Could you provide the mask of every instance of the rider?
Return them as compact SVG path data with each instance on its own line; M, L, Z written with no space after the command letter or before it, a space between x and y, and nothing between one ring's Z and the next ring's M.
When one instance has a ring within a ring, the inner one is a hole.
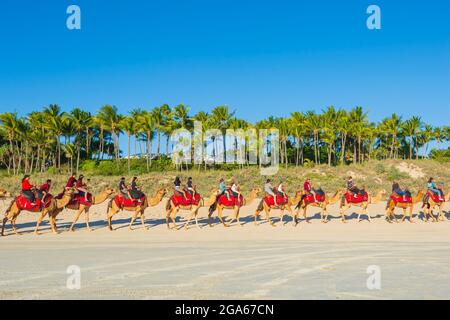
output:
M51 187L52 181L53 180L47 179L45 184L44 182L44 184L40 186L39 190L40 196L41 201L45 202L44 201L46 197L49 193Z
M438 198L442 201L444 197L444 193L442 189L443 188L438 187L435 182L433 178L431 177L430 177L427 184L427 189L438 196L440 197Z
M240 199L240 187L236 179L233 176L232 180L231 191L234 197L237 197L235 198Z
M22 180L22 194L30 201L32 205L33 205L37 204L34 202L36 201L35 192L36 187L30 183L30 177L29 175L25 175Z
M407 202L406 197L408 193L407 190L403 191L400 187L398 182L394 181L392 185L392 192L398 195L403 197L403 201Z
M175 191L180 194L183 195L186 200L188 200L184 191L182 190L181 185L182 181L181 183L181 178L178 176L177 175L174 181Z
M227 189L225 185L225 182L223 178L221 178L219 182L219 187L220 195L226 195L229 202L230 201L231 201L230 197L230 193Z
M358 194L361 194L362 196L362 190L361 190L357 187L356 183L354 183L352 176L349 176L347 180L347 190L353 194L355 198L356 198Z
M75 187L76 185L77 180L74 173L72 173L72 174L69 178L65 187L65 190L68 190Z
M280 181L279 185L277 187L277 193L285 199L286 202L287 200L287 196L285 190L285 188L283 182L284 181Z
M143 196L144 195L141 190L141 187L138 186L137 183L138 178L137 177L133 177L131 185L131 196L135 199L140 200Z
M193 196L191 197L195 197L196 192L195 190L195 186L194 188L192 177L189 177L187 183L187 191Z
M85 183L83 181L84 176L82 175L80 175L76 183L76 186L75 186L78 191L78 195L80 196L84 196L86 202L88 202L88 192L86 188L87 187Z
M313 195L314 202L316 202L316 193L314 189L312 187L310 182L310 178L308 177L307 177L304 183L303 190L304 188L305 196Z
M125 181L125 177L121 177L118 187L119 191L122 195L124 197L131 200L132 198L132 197L128 188L126 185Z
M267 179L265 184L264 186L264 190L267 195L272 196L274 200L274 204L277 205L276 196L276 195L273 190L274 190L273 185L272 187L271 180L269 179Z

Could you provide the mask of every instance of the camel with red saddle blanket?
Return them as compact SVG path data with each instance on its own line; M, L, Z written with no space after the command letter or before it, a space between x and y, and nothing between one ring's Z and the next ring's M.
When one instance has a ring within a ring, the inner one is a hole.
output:
M5 225L8 220L11 221L14 233L17 235L19 234L16 227L16 221L18 217L22 211L26 211L40 214L35 228L35 234L38 234L39 225L48 213L51 226L53 232L56 233L55 218L51 216L51 212L65 207L72 199L74 193L74 189L69 189L65 195L61 199L57 199L50 195L50 194L45 197L44 201L42 201L37 198L34 204L33 204L27 199L24 196L20 195L13 200L9 206L5 214L5 218L3 219L2 230L1 235L4 236L4 231Z
M214 204L220 192L218 189L212 189L210 196L206 200L200 196L200 194L196 192L194 196L188 191L185 191L185 196L181 195L174 195L167 201L166 206L166 223L168 228L177 230L175 222L175 218L177 214L180 210L186 211L190 211L190 215L188 220L183 227L187 230L192 218L195 218L196 227L200 228L198 224L198 218L197 220L198 210L202 207L209 207ZM170 227L169 222L169 217L171 220L174 227Z
M443 209L446 201L450 198L450 191L442 198L430 191L428 191L428 193L424 196L422 209L424 209L424 218L425 222L428 222L428 217L426 216L430 215L435 221L439 220L440 221L444 221ZM433 210L437 207L439 211L437 216L436 220L433 215Z
M215 210L217 209L219 221L226 227L229 227L235 220L242 226L240 219L240 209L245 206L248 206L254 201L261 191L261 188L254 188L248 197L244 197L241 193L239 199L231 194L230 195L230 199L224 194L219 196L216 200L210 207L208 217L208 223L211 228L212 226L211 221L211 217ZM234 218L229 222L231 223L226 224L222 216L224 208L225 209L233 210L234 214Z
M306 222L310 223L307 217L307 210L308 206L321 208L321 222L324 223L328 222L328 217L327 208L329 204L333 204L340 200L341 195L339 190L332 196L328 196L325 194L319 194L313 195L313 194L305 196L305 197L299 205L297 213L297 216L300 210L303 210L303 216Z
M132 230L132 225L139 215L141 220L143 230L148 230L145 226L145 222L144 213L147 207L154 207L160 203L167 192L166 188L162 188L157 190L154 196L150 198L148 198L144 195L141 199L137 200L129 200L120 195L116 195L116 197L109 202L107 212L107 218L109 230L113 231L112 224L112 217L116 214L122 211L129 211L134 212L129 225L129 230Z
M354 194L345 189L340 189L342 190L338 191L342 200L340 204L340 208L341 222L346 224L345 215L345 211L353 206L360 207L363 211L358 214L358 223L362 220L360 218L361 214L366 214L370 223L371 219L368 209L369 204L373 204L380 203L383 197L386 193L386 190L381 190L372 198L367 191L363 191L363 194L360 193Z
M94 196L90 194L88 196L88 201L86 202L84 196L75 196L70 203L62 208L58 208L49 214L56 220L57 215L61 213L65 209L73 210L77 211L74 219L70 227L69 231L74 232L74 227L80 216L84 212L85 214L86 224L88 231L92 231L89 224L89 211L92 205L98 205L104 202L114 193L114 189L109 188L104 191L98 195Z
M410 222L414 224L413 217L413 211L414 205L421 201L425 193L422 189L421 189L415 197L407 196L404 197L393 194L390 197L387 204L387 209L386 216L389 223L392 223L392 218L394 218L396 223L398 222L395 216L395 208L399 208L403 209L404 215L403 213L402 223L406 217L406 210L409 209ZM435 221L434 217L433 218Z
M294 198L292 199L287 196L283 197L282 195L276 194L276 203L275 205L274 197L266 194L259 204L257 209L254 215L254 224L257 225L257 218L263 210L266 214L266 221L270 223L274 227L276 227L275 223L270 219L270 211L276 209L280 210L280 222L283 223L284 211L286 210L292 215L293 223L294 227L298 224L297 220L298 216L298 212L296 216L291 207L299 202L303 194L303 191L297 191Z

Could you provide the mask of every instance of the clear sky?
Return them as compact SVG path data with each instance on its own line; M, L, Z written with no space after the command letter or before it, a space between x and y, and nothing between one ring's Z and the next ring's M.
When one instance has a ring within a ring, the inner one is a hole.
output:
M1 111L18 111L21 115L55 102L67 110L78 106L93 112L104 104L114 104L124 113L135 107L149 108L166 103L173 105L181 103L189 105L193 113L226 103L241 118L253 121L272 115L287 116L293 111L320 110L329 105L348 108L360 105L368 109L371 120L377 121L395 111L405 116L418 115L433 125L450 124L450 0L406 1L399 0L293 1L173 0L169 1L45 0L1 0L0 5L0 105ZM366 8L371 4L380 5L382 15L382 30L371 31L366 28ZM66 9L72 3L81 7L82 28L79 32L66 29Z

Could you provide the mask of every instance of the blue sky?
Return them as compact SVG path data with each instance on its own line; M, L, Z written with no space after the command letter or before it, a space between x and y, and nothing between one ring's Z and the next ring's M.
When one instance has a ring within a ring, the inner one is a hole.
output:
M406 117L417 114L433 125L450 124L450 2L445 0L430 0L426 2L393 0L304 1L176 1L44 0L40 1L2 0L0 6L0 109L23 114L55 102L67 110L77 106L94 112L104 104L114 104L124 113L136 107L150 108L165 103L172 105L183 103L189 105L192 111L207 110L226 103L243 118L254 122L269 115L285 116L294 111L321 110L329 105L348 108L360 105L368 109L371 120L377 121L395 111ZM66 8L71 4L79 5L82 12L82 31L71 31L66 28ZM380 5L382 15L382 30L371 31L366 28L366 8L371 4Z

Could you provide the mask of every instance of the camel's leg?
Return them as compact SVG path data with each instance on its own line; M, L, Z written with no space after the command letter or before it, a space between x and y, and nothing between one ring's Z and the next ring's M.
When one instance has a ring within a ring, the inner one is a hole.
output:
M281 226L284 226L285 225L283 221L284 215L284 209L282 208L278 209L280 210L280 215L279 219L280 217L280 222Z
M170 217L172 221L173 226L172 229L177 230L177 227L175 221L176 215L178 211L175 207L171 213Z
M108 226L110 231L114 231L113 227L112 226L112 217L119 211L117 210L113 207L109 209L109 212L107 218Z
M92 231L94 231L90 228L89 219L89 209L91 208L87 207L85 210L85 218L87 230L91 232Z
M341 219L341 223L346 223L345 214L346 207L342 207L340 210Z
M18 216L18 214L14 216L11 221L12 226L14 234L17 235L21 235L17 230L16 224L16 220Z
M195 218L196 227L199 229L201 229L201 228L198 222L198 212L199 208L197 208L195 212L194 218Z
M2 222L2 227L1 236L4 236L4 231L5 225L8 220L8 217L5 217Z
M141 211L140 214L140 216L142 228L145 231L149 230L148 229L145 225L145 220L144 211Z
M306 223L310 224L311 223L308 219L307 214L307 206L306 204L303 211L303 215Z
M190 213L189 217L187 221L184 226L184 229L187 230L188 230L189 226L190 223L195 213L195 211L191 210Z
M72 224L71 225L69 231L73 232L74 231L74 227L79 218L82 213L84 209L85 208L80 207L80 208L77 213Z
M268 208L264 207L264 210L266 214L266 219L269 224L274 227L276 227L276 225L272 220L270 217L270 210L271 212L270 208L266 207Z
M261 212L257 210L254 215L254 225L256 226L260 225L257 223L257 218L259 217L260 213Z
M167 210L166 215L166 224L168 229L171 229L169 222L169 217L170 219L172 209L168 209L170 210Z
M137 218L137 217L139 213L139 211L137 210L135 210L131 218L129 226L129 230L132 231L132 229L133 231L132 226Z
M58 234L58 230L57 229L55 215L54 217L53 213L49 213L49 218L52 230L52 231L54 234Z
M37 235L39 235L39 234L38 230L41 223L45 216L46 216L47 212L45 210L43 211L42 211L36 223L36 225L34 233Z
M409 209L409 211L410 223L414 223L413 218L413 206L411 205ZM406 209L405 210L406 212Z
M289 213L289 215L293 216L292 217L293 222L292 220L293 227L294 226L296 226L295 211L291 209L293 208L289 207L291 206L289 205L288 204L286 208Z
M222 208L220 207L218 207L218 215L220 222L225 226L223 227L228 227L230 226L226 224L222 216Z
M367 206L364 210L364 211L368 218L369 223L372 222L370 214L368 210L368 208Z
M244 226L242 222L241 224L240 217L240 209L238 209L236 215L237 223L242 227Z

